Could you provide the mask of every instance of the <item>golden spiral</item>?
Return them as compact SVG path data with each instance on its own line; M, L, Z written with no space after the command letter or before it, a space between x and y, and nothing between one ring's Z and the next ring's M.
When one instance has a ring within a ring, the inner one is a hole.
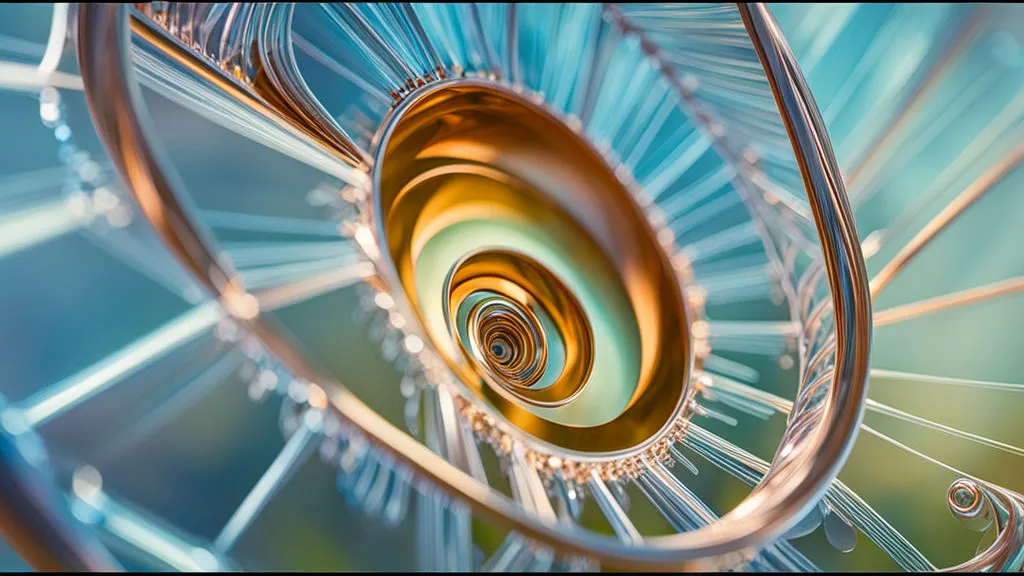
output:
M429 343L469 392L485 400L483 404L541 442L588 454L633 450L669 427L683 408L691 362L690 319L674 269L626 180L567 121L512 90L484 80L439 83L405 102L393 113L379 142L375 172L374 224L385 265L393 267L387 282L423 328Z

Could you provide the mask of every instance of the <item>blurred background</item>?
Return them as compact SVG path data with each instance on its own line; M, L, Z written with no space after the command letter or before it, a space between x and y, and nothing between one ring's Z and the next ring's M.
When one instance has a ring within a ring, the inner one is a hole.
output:
M182 529L212 538L282 446L278 399L253 403L241 361L210 338L199 338L131 376L130 383L44 428L44 439L104 470L108 488ZM14 250L0 237L0 389L13 403L125 346L190 309L188 283L144 226L120 222L117 194L98 221L69 233L53 233L27 250ZM829 4L771 5L804 70L845 171L870 155L873 139L971 16L968 5ZM955 178L916 213L914 223L867 263L875 273L911 235L1004 149L1021 141L1022 49L1018 6L1016 20L986 31L941 81L903 137L880 151L890 162L857 182L857 224L862 238L895 219L994 122L1006 130L987 155L978 156L976 169ZM401 570L415 567L413 521L391 529L364 518L335 493L335 471L312 457L263 513L236 548L242 567L261 570ZM298 219L325 218L305 200L323 178L319 173L222 128L149 90L144 93L158 132L200 209L212 217L244 207L249 212ZM1009 297L875 329L872 366L883 369L998 382L1024 382L1024 298ZM895 280L876 304L878 310L1024 274L1023 174L1015 170L940 237ZM952 565L972 556L984 536L965 529L950 515L944 495L956 474L875 437L862 433L841 478L938 566ZM64 197L62 162L93 162L106 175L111 167L92 129L81 91L61 90L62 123L41 123L39 94L0 89L0 216ZM401 376L356 318L361 293L355 286L322 295L285 310L279 318L302 346L370 405L396 423L402 422ZM871 397L890 406L1012 446L1024 441L1020 392L875 379L871 383ZM1010 489L1024 493L1024 461L1019 450L986 447L890 417L868 414L865 423L942 462ZM35 62L42 56L53 9L50 5L0 6L0 55L9 62ZM793 543L826 570L895 570L896 564L864 537L845 555L831 548L820 530ZM773 454L784 422L776 420L709 428L766 459ZM735 479L707 467L686 483L718 510L728 510L750 491ZM138 425L147 408L171 396L183 380L204 382L204 378L220 384L198 386L189 406L158 432ZM733 355L762 374L761 387L790 395L784 382L793 375L768 357ZM217 238L227 246L270 241L260 233L224 225ZM28 568L7 546L0 549L0 571ZM292 231L272 236L275 242L310 241L310 235ZM648 518L653 531L664 521L651 508ZM69 52L60 70L77 71ZM153 248L129 254L133 241ZM66 124L74 148L58 132ZM324 243L325 261L335 255Z

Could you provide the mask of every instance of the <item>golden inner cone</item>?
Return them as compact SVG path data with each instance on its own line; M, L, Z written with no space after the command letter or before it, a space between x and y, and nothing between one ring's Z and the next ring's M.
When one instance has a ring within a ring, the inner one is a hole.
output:
M684 398L692 359L687 314L674 272L640 208L606 162L561 121L510 91L486 83L460 80L415 95L394 112L379 145L375 169L374 222L388 281L419 321L434 348L467 388L502 416L534 438L566 450L589 453L619 452L642 444L671 422Z
M470 313L469 325L470 335L469 340L474 357L496 374L498 382L515 387L528 389L540 379L547 360L547 343L544 333L540 330L535 316L525 309L500 300L477 303Z
M485 249L471 254L454 266L446 284L448 304L446 319L450 334L461 344L464 354L491 387L526 404L542 407L562 406L578 397L588 380L594 361L594 343L590 324L583 309L570 290L549 270L525 254L499 249Z

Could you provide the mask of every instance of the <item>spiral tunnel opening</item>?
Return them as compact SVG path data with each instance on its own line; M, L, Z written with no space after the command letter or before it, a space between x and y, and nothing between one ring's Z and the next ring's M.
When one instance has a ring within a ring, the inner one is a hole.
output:
M673 268L639 205L611 165L563 121L509 89L481 81L461 80L424 91L395 110L378 141L374 178L374 223L391 289L403 297L433 348L465 386L505 419L540 441L566 450L588 453L618 452L641 445L671 423L682 407L692 363L688 313Z

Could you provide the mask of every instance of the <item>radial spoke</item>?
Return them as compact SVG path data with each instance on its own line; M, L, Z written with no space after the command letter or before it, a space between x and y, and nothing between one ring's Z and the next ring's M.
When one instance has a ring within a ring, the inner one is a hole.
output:
M864 169L872 164L877 158L881 158L881 152L890 146L895 136L901 133L908 123L913 118L927 98L939 85L941 80L978 37L987 13L987 6L978 6L967 21L961 25L959 34L928 72L926 77L914 90L902 105L892 120L884 123L884 129L869 147L869 153L857 162L848 172L847 185L852 186L859 180Z
M429 65L435 70L441 69L444 65L442 60L430 40L420 20L411 4L404 2L401 6L402 13L413 33L412 35L416 44Z
M789 342L797 337L801 328L799 323L789 322L725 321L708 320L695 322L693 328L693 336L697 338L707 338L713 349L764 354L768 355L783 353L789 345Z
M999 140L1014 143L1024 138L1024 130L1021 125L1021 115L1024 110L1024 90L1021 90L1013 99L959 154L956 159L943 169L900 215L890 224L869 234L861 245L866 259L872 257L893 237L903 232L925 208L936 201L936 196L970 169L986 163L982 157Z
M815 32L813 39L809 47L805 50L800 59L801 67L806 77L817 67L821 60L831 49L842 32L848 28L858 10L862 6L855 4L836 5L830 11L829 16Z
M411 478L411 472L403 466L396 463L393 458L370 447L364 439L349 439L338 461L337 488L342 496L351 505L360 509L370 517L381 517L387 526L396 526L403 520L407 509Z
M290 437L281 451L227 522L213 543L214 549L222 553L229 551L274 496L311 453L312 441L316 435L307 420L314 413L306 413L299 427Z
M798 199L793 193L775 182L764 172L758 169L748 169L747 174L747 179L754 188L761 191L764 196L773 204L780 204L802 221L810 222L813 220L810 208L806 201Z
M907 423L923 427L1015 455L1024 456L1024 449L926 419L897 409L869 398L866 402L866 410L900 420ZM757 404L745 410L742 404L734 407L756 415L758 409L769 408L788 415L792 408L791 402L775 395L743 384L719 377L712 377L712 390L717 393L725 392L735 394ZM729 397L719 398L729 405ZM872 375L876 376L876 371L872 371Z
M887 19L882 27L875 35L852 71L845 77L842 85L821 113L827 125L831 125L846 107L871 70L884 55L889 47L890 40L900 34L901 30L905 29L910 15L906 7L898 7L894 10L896 15L892 15Z
M506 4L505 26L506 46L506 59L505 68L508 72L510 83L517 84L521 82L521 76L519 66L519 46L518 35L519 31L518 20L518 4L510 2Z
M697 264L694 264L694 273L699 279L709 275L722 274L749 267L756 266L771 266L771 262L764 252L757 253L716 260Z
M644 189L655 201L711 148L712 139L697 131L692 131L689 136L679 142L675 150L665 156L660 165L644 177L643 181Z
M706 400L720 403L733 409L760 419L768 419L778 411L787 413L792 407L792 403L786 400L768 394L721 376L708 374L701 393Z
M469 3L468 6L473 34L476 37L480 51L484 56L486 69L495 74L500 75L501 69L498 59L485 32L479 7L476 3Z
M422 569L434 571L469 571L473 569L472 518L468 509L458 502L448 502L443 495L429 489L421 492L417 517L418 526L419 560ZM425 440L428 447L481 482L486 483L487 479L476 447L472 440L464 441L451 395L445 390L435 388L424 394L424 404Z
M675 529L680 532L694 530L709 524L717 519L717 515L701 500L694 494L669 470L661 463L648 460L644 462L647 469L635 479L635 484L656 507Z
M557 518L549 499L545 488L535 468L529 464L522 446L517 444L513 449L513 453L509 463L510 484L515 497L523 506L543 519L553 521Z
M874 542L902 568L907 571L930 572L936 571L936 567L899 532L858 495L839 480L834 480L826 497L826 502L832 507L841 512L852 521L854 525Z
M391 462L382 458L378 464L376 473L372 483L366 484L366 488L359 492L365 492L365 497L358 496L362 501L362 505L367 514L373 517L378 515L384 502L385 494L395 475L391 473Z
M376 70L387 83L390 90L399 90L418 76L384 39L376 32L374 28L360 12L359 8L345 4L322 4L323 9L335 24L351 39L357 43L362 52L370 61Z
M1024 275L979 287L920 301L892 308L875 313L873 319L874 326L879 327L906 321L929 314L953 308L982 302L999 297L1024 291Z
M895 419L943 433L954 437L970 441L975 443L1018 456L1024 456L1024 449L952 427L935 422L897 409L870 399L866 399L866 409L872 412L885 415Z
M523 558L529 556L528 551L528 543L523 537L513 533L504 539L502 543L494 553L484 564L481 569L482 572L503 573L513 571L522 571Z
M831 502L853 520L855 524L905 568L916 565L920 569L931 564L864 501L839 481L835 480L826 495L826 500ZM695 440L683 440L690 447L723 469L750 485L756 484L768 469L768 463L695 426ZM730 390L750 400L788 415L792 409L792 402L772 394L739 383L716 379L715 386ZM906 449L910 450L896 441L862 425L864 430ZM950 466L928 458L945 469L956 470Z
M1002 180L1024 160L1024 144L1017 147L987 170L939 213L870 281L872 299L876 298L883 288L929 243L941 232L961 215L975 202Z
M208 210L202 210L201 214L203 222L214 229L253 232L321 236L341 239L342 235L337 222L322 220L251 214L235 212Z
M124 264L171 292L180 296L191 304L197 304L203 297L202 291L189 275L163 247L156 244L157 240L141 239L135 231L115 230L99 232L87 228L82 232L86 239Z
M712 195L727 186L735 175L735 170L731 165L724 164L717 170L709 172L701 178L692 182L686 188L673 193L659 204L669 219L673 220L699 206Z
M667 92L662 100L651 121L644 125L636 143L630 147L624 163L635 170L640 160L646 157L652 143L670 115L678 109L678 100Z
M14 62L0 61L0 90L37 92L50 87L80 91L84 89L82 78L78 75L55 71L47 73L42 71L36 66Z
M642 538L629 517L622 508L596 470L591 470L588 486L592 496L619 539L628 544L637 545L642 544Z
M208 366L168 399L138 418L136 422L120 433L117 439L105 448L103 452L108 458L121 453L145 440L195 404L220 384L224 382L241 366L244 356L239 348L231 348L228 352Z
M140 512L103 491L101 476L93 467L83 466L76 471L72 484L73 496L71 508L79 518L95 524L107 539L113 539L119 546L126 546L136 553L140 553L174 570L188 572L225 571L235 569L228 560L214 553L201 543L188 541L164 526L158 520Z
M379 102L390 106L393 100L389 95L378 87L368 82L361 76L328 55L302 36L293 32L292 37L294 46L314 59L330 71L340 76L360 89L365 93L373 97Z
M677 219L672 222L672 230L676 235L681 236L685 234L687 230L692 230L731 209L742 205L742 200L738 194L727 194L716 199Z
M347 287L371 277L375 274L375 269L372 264L364 262L330 271L307 278L256 291L255 295L262 311L272 311L303 302L324 294Z
M19 421L25 429L41 425L51 419L64 413L90 398L108 389L139 370L207 331L224 317L224 313L218 304L211 302L194 309L96 364L45 389L5 410L3 416L5 422Z
M879 176L895 172L904 167L947 129L972 108L978 105L977 101L997 85L1002 76L999 70L993 68L988 70L979 78L967 84L968 87L942 109L940 113L929 121L916 137L902 144L898 149L889 153L886 157L886 162L878 167L862 185L851 189L850 198L855 207L863 206L881 190L884 179Z
M638 111L624 123L615 139L614 143L617 150L628 151L631 156L637 147L635 143L643 144L645 149L652 132L661 129L664 119L671 110L668 106L676 103L675 99L658 74L654 73L654 86L640 94L643 98L642 104ZM628 160L627 164L632 165Z
M682 441L683 445L716 466L750 486L755 486L767 471L769 467L768 463L726 441L691 422L687 434Z
M918 571L934 571L935 567L898 531L862 499L839 480L834 480L826 493L825 501L854 522L856 526L904 569ZM718 467L751 486L756 485L768 469L768 463L699 427L691 423L690 432L683 440L686 445Z
M726 273L700 277L699 284L705 292L705 304L710 305L718 305L770 297L771 289L774 284L774 278L771 274L772 270L770 266L764 264Z
M736 361L712 354L704 359L702 368L706 371L717 373L727 377L732 378L751 384L758 382L760 375L757 370Z
M350 254L338 257L255 268L242 271L242 277L248 289L252 291L258 291L307 279L319 274L347 270L361 266L358 255Z
M36 59L40 59L44 55L46 47L44 44L3 34L0 34L0 54L4 53Z
M647 470L636 479L637 486L658 509L674 528L680 532L694 530L710 524L718 519L718 515L680 481L663 463L646 460ZM782 541L768 546L754 562L755 566L761 563L769 563L771 567L788 571L818 571L817 567L801 554L787 542Z
M318 242L301 241L295 242L246 242L224 243L220 246L230 255L232 262L237 268L242 269L301 262L310 262L348 256L353 256L357 254L356 246L348 241L339 239L334 241Z
M361 159L322 138L313 128L298 125L283 112L272 107L261 98L206 60L158 30L143 17L133 16L131 28L140 42L133 44L133 59L142 82L165 97L243 136L340 179L344 182L364 189L368 184L368 176L358 168Z
M715 233L700 240L687 245L682 250L689 260L694 263L710 259L739 248L760 243L761 239L757 229L757 224L752 220Z
M755 403L763 409L770 409L788 415L793 406L793 402L779 396L725 377L709 374L710 379L709 384L710 389L716 394L724 391L742 397L749 402Z
M670 453L673 459L685 468L691 473L696 476L699 475L699 470L693 462L689 459L674 445L670 447Z
M861 429L866 432L893 445L900 449L925 460L956 475L976 479L973 475L969 474L935 458L929 456L902 443L889 436L878 431L866 425L862 425Z
M605 79L605 72L615 46L617 37L619 33L617 27L610 25L606 19L599 17L595 19L596 29L592 35L594 39L589 52L589 63L585 60L585 79L582 84L583 88L579 93L579 102L578 106L580 122L584 126L589 126L601 91L601 87Z
M528 463L522 445L515 444L508 464L510 484L514 498L524 509L546 521L556 521L556 515L549 499L545 488L535 468ZM511 533L484 566L484 571L523 571L529 566L532 571L546 571L553 561L553 552L544 548L533 550L527 541L519 534Z
M75 209L71 202L58 200L47 204L0 217L0 258L16 253L61 236L79 228L88 223L89 219L84 211Z
M0 213L9 214L17 211L22 208L40 205L40 198L57 197L63 196L63 186L73 174L71 169L66 163L41 169L7 175L0 178ZM100 169L107 169L106 165Z
M969 388L976 388L1005 391L1024 392L1024 384L1020 384L961 379L936 376L878 369L872 369L869 375L873 378L893 379L894 380L946 385Z

